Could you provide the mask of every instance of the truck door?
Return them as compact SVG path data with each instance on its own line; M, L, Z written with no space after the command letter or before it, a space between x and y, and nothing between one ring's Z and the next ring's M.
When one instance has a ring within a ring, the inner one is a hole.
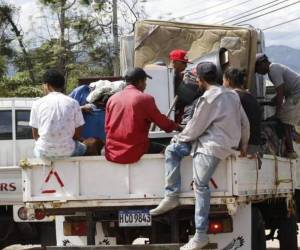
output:
M28 109L16 109L15 112L15 120L16 142L15 147L16 153L16 159L17 165L21 159L33 157L33 153L34 141L32 135L31 128L29 125L30 114L30 110Z
M10 109L3 109L1 110L0 111L0 141L1 145L0 150L0 167L3 166L12 166L13 164L13 138L12 121L13 123L12 114L12 110Z

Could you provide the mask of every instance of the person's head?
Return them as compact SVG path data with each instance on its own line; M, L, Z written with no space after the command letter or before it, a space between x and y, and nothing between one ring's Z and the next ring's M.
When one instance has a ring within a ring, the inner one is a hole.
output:
M144 91L146 88L146 79L148 78L152 79L152 77L147 74L142 68L137 67L127 72L125 76L125 80L127 84L131 84L141 91Z
M169 57L171 61L172 66L177 74L185 70L186 67L189 62L186 56L187 55L187 51L179 49L175 49L170 52Z
M45 93L47 94L47 93L55 91L56 92L63 92L64 90L65 84L65 80L63 75L58 71L54 69L50 69L46 71L43 76L43 88Z
M202 62L198 64L196 69L197 71L197 80L199 87L201 90L205 90L209 88L210 85L215 85L217 80L217 69L216 65L211 62Z
M269 71L270 62L268 58L265 54L261 53L258 53L256 56L255 72L259 74L266 75Z
M227 88L242 88L244 84L244 75L242 71L236 68L234 68L230 67L226 69L223 75L223 85Z

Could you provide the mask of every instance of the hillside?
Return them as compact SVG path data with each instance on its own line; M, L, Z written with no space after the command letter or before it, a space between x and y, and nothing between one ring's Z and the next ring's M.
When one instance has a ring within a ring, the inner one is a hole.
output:
M300 50L286 46L280 45L278 46L276 45L272 46L266 47L266 53L268 56L271 62L274 62L283 64L287 66L300 73Z

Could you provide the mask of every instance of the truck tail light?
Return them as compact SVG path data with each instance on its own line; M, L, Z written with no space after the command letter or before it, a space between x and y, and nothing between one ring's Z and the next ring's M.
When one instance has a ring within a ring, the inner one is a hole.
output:
M35 212L35 219L38 220L43 220L44 219L46 215L44 211L40 209L36 209Z
M213 222L212 220L209 224L209 232L213 234L215 234L222 233L223 231L223 226L221 221L215 220Z
M79 222L66 222L66 220L63 224L64 232L64 236L86 236L87 234L87 225L85 221Z
M228 233L233 232L233 227L232 218L229 216L224 217L226 218L219 218L211 219L209 220L209 224L208 233L211 234Z
M28 211L26 207L21 207L19 208L17 213L19 218L22 220L24 220L24 221L28 219Z

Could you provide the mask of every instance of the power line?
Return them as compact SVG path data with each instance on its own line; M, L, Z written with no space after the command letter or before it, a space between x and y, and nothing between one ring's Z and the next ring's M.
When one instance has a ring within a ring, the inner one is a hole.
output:
M271 1L262 5L258 6L254 8L240 13L229 18L223 20L222 23L222 24L226 24L240 19L249 15L251 15L256 13L258 12L250 13L252 14L248 13L251 12L265 6L272 4L272 3L280 1L281 0L273 0L275 1ZM277 5L283 2L285 2L289 0L285 0L279 3L276 3L276 5ZM269 6L268 8L274 7L275 5L271 5L273 6ZM244 16L242 15L246 14L246 16ZM235 17L240 17L238 18ZM259 11L261 11L260 9Z
M299 3L300 1L296 1L298 2L295 2L291 4L281 7L271 11L265 13L254 17L250 18L244 20L233 24L234 25L236 25L244 23L244 22L248 21L264 16L269 14L272 13L276 12L289 7Z
M205 11L212 9L216 7L224 5L230 2L235 1L233 0L229 0L223 3L214 5L204 9L200 9L196 11L194 11L190 13L188 13L184 15L172 18L171 20L178 19L179 17L179 19L184 17L197 14L202 11L202 12Z
M180 11L181 13L187 11L191 11L195 9L195 6L190 4L191 3L187 3L187 5L183 8L177 9L173 11L175 12ZM202 1L196 4L203 4L201 3L206 1L204 1Z
M261 29L263 30L263 31L271 29L275 27L276 27L292 22L298 20L300 20L300 17L299 17L292 19L281 23L275 24L277 25L270 26L266 28Z
M173 13L171 12L173 12L177 13L178 11L182 12L186 11L190 11L195 8L193 7L195 6L191 6L190 4L186 4L188 5L180 9L176 9L171 11L172 10L167 11L165 11L161 14L158 16L164 16L172 14ZM172 18L171 20L175 19L176 18Z
M239 6L249 2L253 0L247 0L242 2L241 2L235 5L230 6L226 8L220 10L206 15L198 17L194 17L194 18L188 20L190 20L201 19L207 17L223 12L229 9L231 9Z
M240 20L245 18L246 17L250 16L263 11L271 8L281 4L290 0L284 0L280 2L272 5L273 6L269 6L260 10L254 12L243 16L236 19L229 21L231 22ZM281 9L280 7L279 9Z

